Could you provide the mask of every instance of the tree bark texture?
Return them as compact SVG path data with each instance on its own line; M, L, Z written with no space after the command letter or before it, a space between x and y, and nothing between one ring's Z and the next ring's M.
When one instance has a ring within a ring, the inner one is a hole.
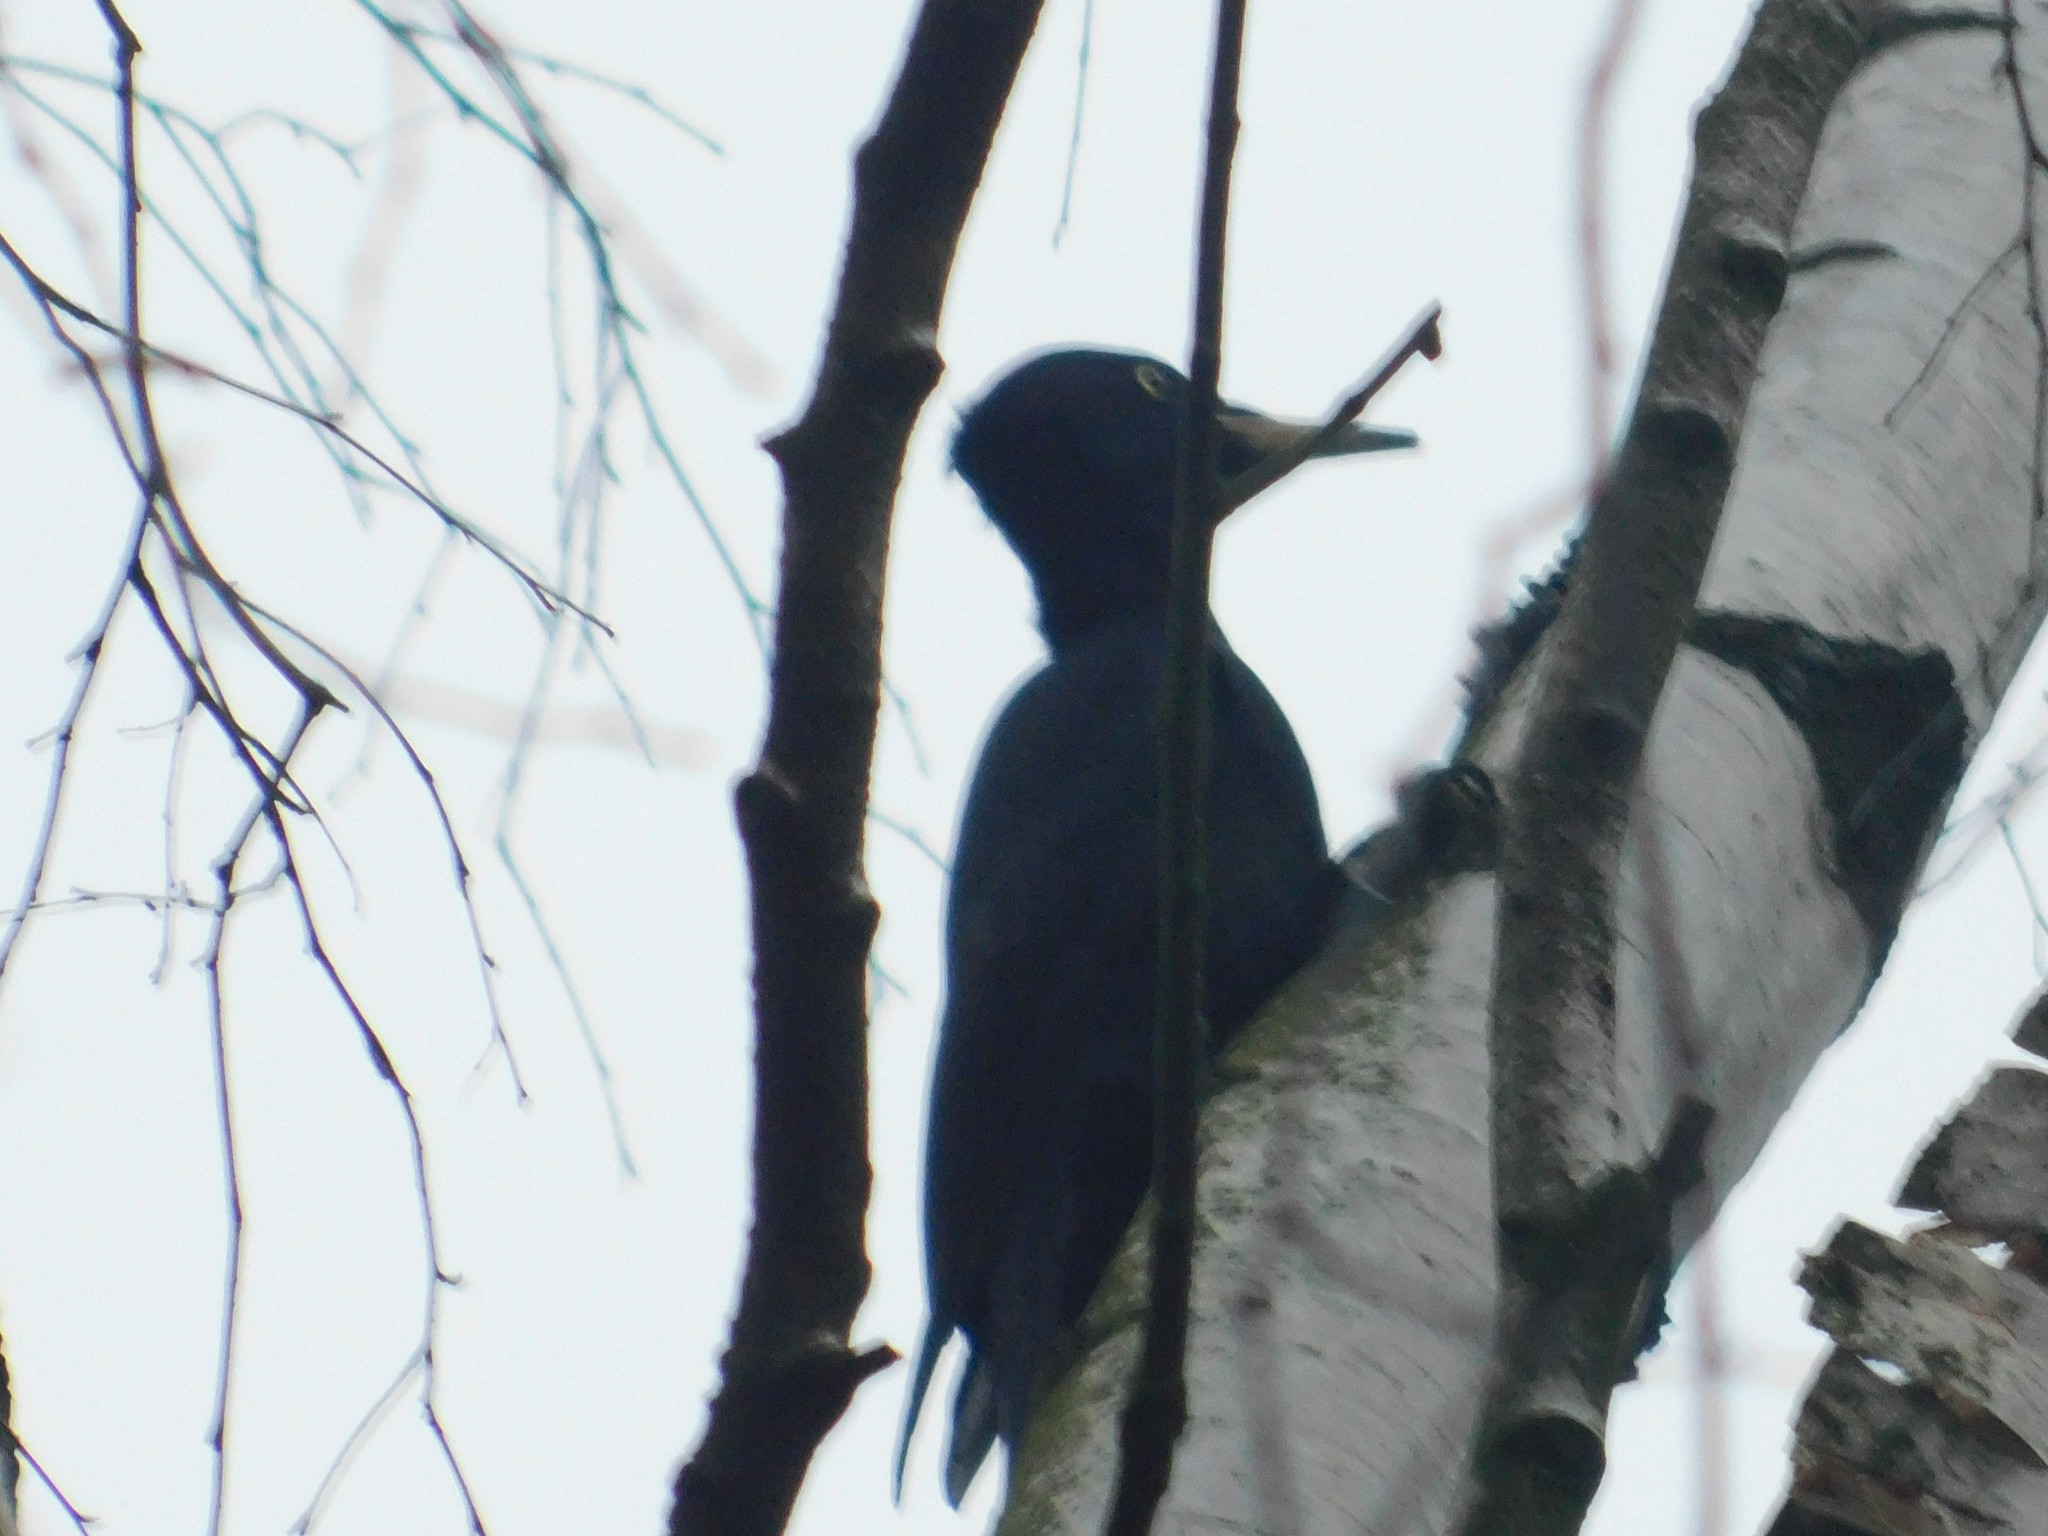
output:
M1612 1083L1598 1084L1618 1160L1667 1177L1664 1246L1681 1255L1748 1168L1819 1054L1853 1018L1876 977L1949 798L2042 617L2041 435L2044 363L2030 150L2013 78L2048 103L2048 24L2029 15L2010 35L2001 12L1768 0L1756 27L1858 25L1866 49L1827 120L1796 219L1774 251L1768 230L1714 229L1725 257L1783 271L1782 303L1766 337L1700 598L1649 725L1612 863ZM1434 830L1445 796L1411 794L1401 825L1360 853L1385 901L1360 891L1332 943L1245 1034L1204 1114L1189 1425L1159 1531L1442 1533L1470 1510L1476 1426L1499 1377L1490 1036L1500 885L1479 794ZM1002 1531L1019 1536L1098 1529L1114 1461L1114 1412L1144 1301L1141 1233L1120 1254L1082 1325L1078 1363L1054 1393L1017 1460ZM1463 776L1511 785L1546 669L1566 665L1556 633L1540 641L1469 735ZM1726 338L1703 325L1687 340L1704 375Z
M677 1476L670 1532L770 1536L783 1529L811 1456L861 1382L896 1358L886 1346L855 1349L849 1334L870 1278L864 1231L869 1191L866 960L879 912L863 876L864 823L881 691L880 639L889 524L909 433L942 368L936 332L959 237L1040 7L1039 0L925 0L883 118L855 156L851 229L814 391L801 419L766 443L782 472L786 501L768 725L759 763L735 791L752 892L756 1017L753 1223L739 1303L703 1442Z
M1607 1405L1669 1276L1669 1205L1696 1176L1697 1142L1713 1109L1691 1101L1651 1146L1635 1143L1621 1109L1615 982L1622 855L1650 724L1695 611L1767 331L1786 293L1793 226L1829 109L1867 50L1868 8L1849 4L1764 4L1730 77L1696 118L1694 174L1637 401L1612 471L1598 487L1509 764L1502 764L1499 890L1490 1049L1494 1187L1502 1277L1497 1379L1481 1436L1480 1476L1464 1528L1473 1536L1575 1531L1601 1479ZM1699 1031L1679 998L1670 1031L1685 1040Z

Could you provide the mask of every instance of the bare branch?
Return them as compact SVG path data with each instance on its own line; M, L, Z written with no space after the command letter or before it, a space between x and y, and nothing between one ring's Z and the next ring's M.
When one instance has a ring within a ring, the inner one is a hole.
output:
M1040 0L925 0L878 128L856 154L852 227L813 394L800 420L768 442L785 484L784 537L767 732L759 763L735 794L751 883L756 1000L754 1218L740 1300L704 1438L677 1477L671 1536L780 1532L815 1448L861 1382L897 1358L888 1346L853 1347L848 1334L869 1282L864 1224L871 1177L867 1144L867 956L878 913L862 872L866 801L881 697L881 612L890 514L909 432L941 369L936 333L955 249L1007 97L1038 16Z

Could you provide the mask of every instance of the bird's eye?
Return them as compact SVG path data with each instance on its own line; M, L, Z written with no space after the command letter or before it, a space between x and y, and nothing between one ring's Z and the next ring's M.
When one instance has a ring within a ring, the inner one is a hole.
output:
M1168 382L1164 370L1154 364L1148 362L1138 364L1134 371L1136 381L1147 394L1156 399L1164 400L1168 393Z

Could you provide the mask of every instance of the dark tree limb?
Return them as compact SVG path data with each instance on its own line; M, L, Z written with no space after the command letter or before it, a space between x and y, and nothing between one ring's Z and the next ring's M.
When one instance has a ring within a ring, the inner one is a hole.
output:
M909 433L942 368L935 337L958 240L1041 0L925 0L883 118L855 156L851 230L814 391L801 419L765 443L784 477L784 536L767 731L759 762L735 793L751 883L756 1005L754 1217L740 1299L704 1438L676 1479L671 1536L771 1536L783 1528L813 1453L861 1383L897 1358L886 1345L854 1348L849 1333L871 1276L863 1235L871 1177L868 1149L866 962L878 912L863 875L864 822L881 690L880 639L889 522Z
M1657 1164L1681 1161L1623 1145L1614 1046L1615 897L1632 787L1653 712L1692 614L1720 516L1765 333L1786 289L1792 227L1827 115L1839 91L1869 51L1883 7L1854 0L1765 0L1727 84L1697 118L1695 175L1636 410L1581 542L1514 770L1504 785L1503 857L1492 1009L1494 1177L1502 1269L1501 1353L1505 1365L1483 1438L1482 1494L1468 1530L1575 1530L1605 1463L1600 1441L1607 1397L1632 1354L1631 1322L1666 1255L1670 1189Z

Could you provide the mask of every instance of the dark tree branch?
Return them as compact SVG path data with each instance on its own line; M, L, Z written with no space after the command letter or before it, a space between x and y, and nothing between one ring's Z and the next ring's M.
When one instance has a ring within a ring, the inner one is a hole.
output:
M1198 226L1190 359L1178 457L1167 619L1168 656L1161 719L1161 846L1153 1168L1149 1295L1139 1361L1121 1421L1117 1480L1106 1529L1108 1536L1146 1536L1170 1480L1174 1449L1187 1420L1185 1361L1195 1223L1197 1110L1207 1040L1202 1008L1208 871L1205 805L1210 774L1209 581L1217 506L1216 443L1230 175L1239 128L1237 104L1247 0L1218 0L1203 186Z
M855 157L852 229L813 394L801 419L766 443L784 476L784 538L767 733L759 762L735 793L751 882L756 1004L754 1218L740 1300L703 1440L678 1475L668 1529L676 1536L769 1536L782 1530L812 1455L861 1383L897 1358L886 1345L855 1349L848 1336L870 1276L863 1232L871 1177L867 1141L866 962L878 912L862 872L865 810L881 694L880 635L889 522L908 436L942 366L935 339L955 249L1012 84L1039 14L1041 0L925 0L883 118Z
M1871 47L1871 26L1883 7L1850 0L1766 0L1728 83L1697 119L1695 176L1637 406L1613 470L1592 511L1504 797L1503 858L1492 1010L1494 1184L1501 1231L1503 1375L1484 1431L1482 1491L1468 1530L1575 1530L1602 1468L1601 1431L1608 1394L1630 1355L1629 1321L1664 1252L1670 1193L1644 1155L1621 1144L1614 1045L1614 902L1632 784L1655 706L1697 602L1764 336L1787 284L1791 229L1825 120L1838 92Z

